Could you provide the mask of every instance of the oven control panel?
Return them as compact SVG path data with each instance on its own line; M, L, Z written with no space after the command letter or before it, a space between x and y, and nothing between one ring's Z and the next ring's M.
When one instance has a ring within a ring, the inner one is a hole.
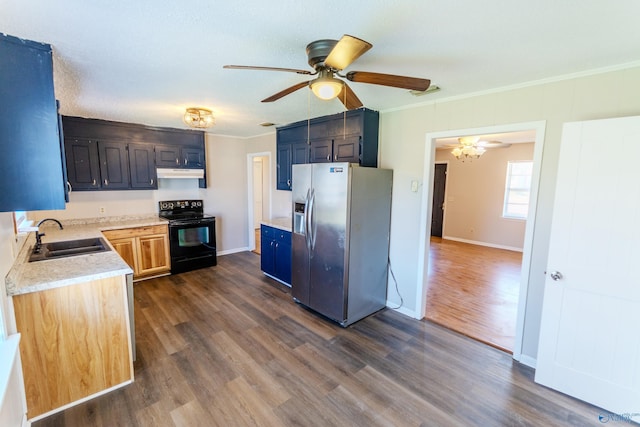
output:
M160 201L159 204L160 211L174 210L178 210L182 209L189 210L193 209L196 210L201 209L203 205L201 200L178 200L176 201Z

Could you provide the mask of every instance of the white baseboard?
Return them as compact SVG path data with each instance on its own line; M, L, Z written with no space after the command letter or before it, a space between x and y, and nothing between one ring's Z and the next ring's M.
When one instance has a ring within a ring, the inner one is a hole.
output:
M392 302L388 300L386 302L386 307L402 314L408 316L417 320L421 320L423 318L417 316L419 314L412 310L410 310L405 307L400 307L396 308L397 306L397 302Z
M534 369L536 369L537 361L537 359L533 358L532 357L520 354L517 357L514 353L514 360L517 360L518 362Z
M247 247L241 247L243 248L238 248L227 250L222 251L218 251L217 254L218 256L222 256L235 253L248 251L251 250Z
M442 239L446 240L450 240L459 242L471 244L488 247L507 250L519 252L523 252L523 248L514 247L502 245L493 244L491 243L471 240L448 236L443 236Z

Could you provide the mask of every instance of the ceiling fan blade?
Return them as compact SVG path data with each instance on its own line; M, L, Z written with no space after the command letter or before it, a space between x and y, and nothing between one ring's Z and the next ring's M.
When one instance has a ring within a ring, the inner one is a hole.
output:
M308 86L309 82L305 81L292 86L277 93L261 101L264 102L272 102L277 100L285 96L306 86Z
M298 74L311 75L316 73L307 70L287 68L269 67L255 66L233 65L224 65L223 68L228 69L234 69L253 70L276 71L293 72Z
M430 80L428 79L417 78L379 73L356 71L347 73L346 77L349 81L387 86L419 91L426 91L430 84Z
M342 70L349 66L353 62L372 47L372 44L358 38L345 34L337 43L326 58L324 64L336 70Z
M363 106L362 102L358 98L350 87L345 83L344 83L341 91L337 97L343 104L347 110L357 109Z

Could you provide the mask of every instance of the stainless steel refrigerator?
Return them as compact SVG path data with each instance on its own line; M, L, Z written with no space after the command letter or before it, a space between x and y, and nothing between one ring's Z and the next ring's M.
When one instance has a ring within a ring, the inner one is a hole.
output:
M347 326L385 307L387 290L387 271L390 229L392 170L363 167L350 163L316 163L312 164L293 165L292 180L293 221L292 240L292 295L294 300L331 319L343 326Z

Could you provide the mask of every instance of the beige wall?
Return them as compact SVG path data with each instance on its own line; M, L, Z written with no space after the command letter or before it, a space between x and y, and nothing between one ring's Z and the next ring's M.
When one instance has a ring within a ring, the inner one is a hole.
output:
M522 349L522 355L532 359L536 358L546 263L562 125L566 122L607 118L640 114L640 67L635 67L553 81L445 101L427 103L413 108L381 112L381 167L394 169L394 177L390 255L400 291L404 299L404 310L409 313L419 313L422 302L418 300L416 289L423 279L419 274L425 262L420 256L421 192L411 192L411 180L424 181L426 133L539 121L546 121L546 125L532 253ZM390 290L389 298L392 303L399 303L399 298Z
M522 220L502 218L502 214L507 166L509 161L520 160L533 160L533 143L518 143L506 148L490 149L479 159L461 161L451 154L450 150L436 150L436 162L448 161L446 184L446 193L443 237L446 238L514 250L523 250L526 221Z

